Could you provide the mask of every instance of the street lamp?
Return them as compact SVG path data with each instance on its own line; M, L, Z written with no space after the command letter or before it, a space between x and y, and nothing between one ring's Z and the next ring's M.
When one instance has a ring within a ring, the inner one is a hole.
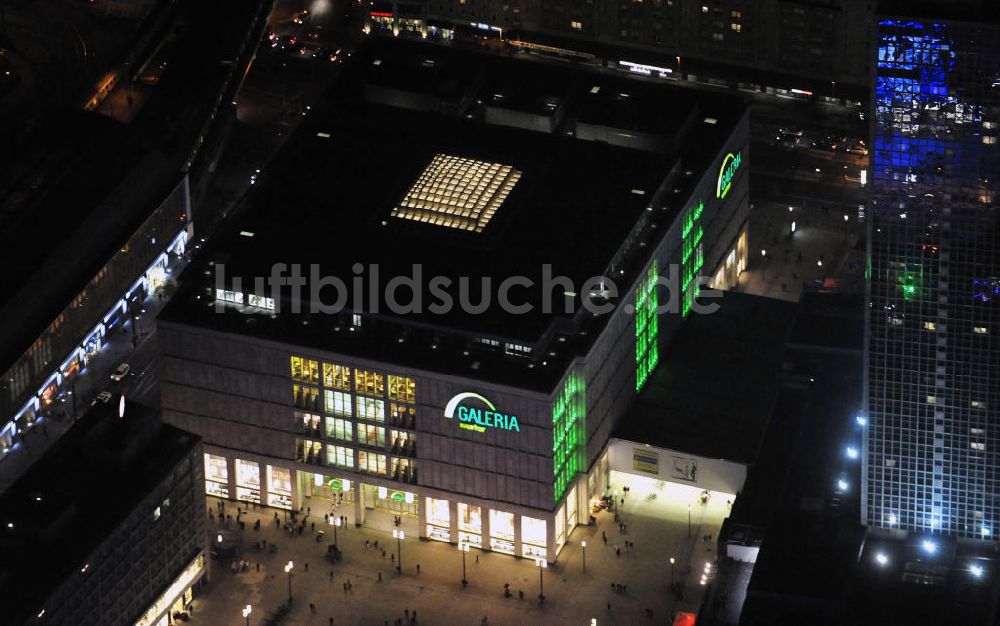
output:
M252 611L252 607L248 603L242 611L242 614L246 621L246 626L250 626L250 615Z
M762 265L761 264L762 272L762 280L766 282L766 261L767 253L766 249L761 249Z
M404 531L401 529L392 529L392 535L397 541L397 573L401 575L402 570L401 551L401 542L404 537Z
M461 581L464 588L468 583L467 579L466 560L466 553L469 552L470 548L469 544L466 542L459 542L457 546L462 555L462 579Z
M670 557L669 561L671 566L670 573L671 571L671 588L673 588L675 584L674 571L675 562L675 558L674 557Z
M692 508L690 504L689 503L687 507L688 519L688 538L691 538L691 512Z
M540 585L539 590L539 602L543 603L545 598L543 588L543 574L544 570L547 566L547 560L543 557L535 557L535 563L539 570L540 577L539 580Z
M583 573L586 573L586 547L587 545L586 540L581 541L582 553L582 565Z
M294 566L293 562L290 561L285 565L284 570L288 576L288 602L290 606L292 602L292 570Z
M330 523L334 528L334 546L336 547L338 543L337 536L337 530L342 524L342 519L338 516L330 516Z

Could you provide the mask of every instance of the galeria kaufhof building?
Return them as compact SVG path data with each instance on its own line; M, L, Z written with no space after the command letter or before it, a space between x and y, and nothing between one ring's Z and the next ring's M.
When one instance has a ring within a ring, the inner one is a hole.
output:
M406 535L554 561L576 525L589 523L590 500L603 494L608 482L607 445L610 434L660 360L671 358L660 350L699 297L699 275L721 289L732 286L747 263L747 120L745 107L735 99L561 67L463 52L414 42L369 41L271 164L230 226L208 243L207 254L188 269L182 288L158 319L164 420L204 438L207 494L286 510L334 499L353 524L389 529L399 515ZM309 312L310 305L337 301L337 289L272 292L264 281L277 263L296 264L307 278L314 263L318 274L342 278L354 296L337 312ZM462 276L473 285L470 304L482 303L482 278L498 283L514 275L532 282L509 289L510 301L532 310L507 313L494 301L477 312L459 305ZM395 290L395 303L424 302L408 311L392 310L384 288L397 277L416 277L416 287ZM567 279L552 290L553 312L543 308L542 280L551 275ZM432 279L451 280L454 307L446 307ZM596 313L579 306L583 293L608 306Z

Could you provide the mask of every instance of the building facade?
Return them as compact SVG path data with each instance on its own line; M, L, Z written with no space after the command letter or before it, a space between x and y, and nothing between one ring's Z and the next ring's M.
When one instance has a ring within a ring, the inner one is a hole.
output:
M872 217L870 224L870 300L867 354L867 416L859 419L866 429L861 520L872 529L948 534L961 539L996 540L1000 518L1000 407L998 325L998 240L997 195L1000 190L1000 152L996 143L1000 121L1000 31L996 24L888 17L879 20L873 100Z
M762 72L756 82L779 90L786 81L767 79L765 74L780 74L801 79L800 87L817 88L822 95L837 96L837 85L861 87L868 83L870 2L847 0L720 0L589 0L585 2L566 0L413 0L406 2L372 2L366 20L370 28L401 34L411 33L447 39L469 37L550 44L559 48L590 50L589 43L617 49L619 57L605 60L629 60L629 51L640 58L662 57L656 65L669 67L676 74L725 77L710 66L740 68ZM741 82L754 82L745 73Z

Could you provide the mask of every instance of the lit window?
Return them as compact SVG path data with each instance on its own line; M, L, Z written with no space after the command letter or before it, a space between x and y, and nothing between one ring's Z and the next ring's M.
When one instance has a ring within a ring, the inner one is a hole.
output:
M437 154L424 170L398 206L393 209L392 216L468 231L481 232L485 227L510 193L521 176L521 172L510 166L441 154Z
M923 322L923 329L932 331L936 330L936 323L928 321Z
M936 404L936 396L932 395L928 395L927 397L926 395L926 402L929 404Z
M388 396L390 400L397 400L415 404L415 383L413 379L401 376L388 375Z
M971 442L970 444L970 448L974 450L981 451L985 451L986 447L985 443L981 442Z
M384 401L379 399L356 396L357 418L366 419L382 422L385 418L385 410Z
M383 375L379 373L355 368L355 391L359 393L364 393L368 395L381 396L384 394L384 380Z
M731 23L730 27L732 31L737 32L741 32L742 28L742 25L738 23Z
M343 416L350 417L352 414L351 410L352 402L352 398L350 394L338 391L324 390L324 402L326 412L339 416Z
M973 435L979 435L981 436L985 434L985 429L981 428L977 428L973 427L974 428L970 428L970 434Z
M975 326L972 331L976 334L981 334L985 335L989 332L987 327L979 326Z
M327 363L323 363L323 382L324 386L339 389L346 391L350 391L350 367L341 365Z
M354 468L354 450L347 447L336 445L327 445L327 463L334 466L352 469Z
M374 447L384 448L385 444L385 427L363 424L358 424L358 444Z
M362 450L358 452L358 471L366 472L384 476L387 472L386 455L370 453Z
M326 437L344 441L353 441L353 423L347 420L338 418L326 417Z
M971 407L974 408L978 409L982 409L986 407L986 403L982 401L976 400L972 400L971 403Z
M725 36L721 33L712 33L712 39L715 41L723 41Z
M362 326L362 316L359 314L352 314L352 325L358 327Z
M579 21L577 21L573 20L575 21L571 21L571 28L575 30L582 30L582 23Z
M291 372L291 378L298 381L317 383L319 382L319 368L318 361L294 356L290 358Z

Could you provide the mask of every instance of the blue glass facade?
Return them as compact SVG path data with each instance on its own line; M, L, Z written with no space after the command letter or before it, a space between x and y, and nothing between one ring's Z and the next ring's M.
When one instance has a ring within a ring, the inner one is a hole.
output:
M869 527L949 534L956 537L995 540L1000 529L1000 387L999 302L993 302L999 284L997 195L1000 190L1000 154L996 140L1000 113L1000 30L997 25L884 19L878 25L873 127L870 301L867 354L867 417L862 520Z

